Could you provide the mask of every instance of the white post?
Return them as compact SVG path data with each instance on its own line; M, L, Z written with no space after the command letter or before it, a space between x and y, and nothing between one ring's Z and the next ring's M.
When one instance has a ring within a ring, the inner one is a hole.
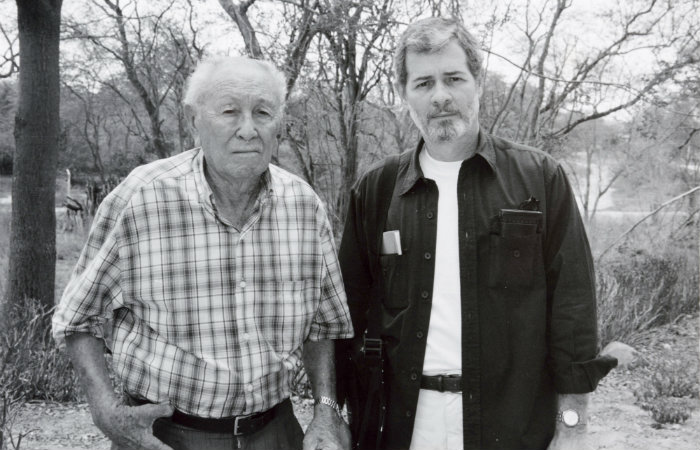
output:
M66 197L70 197L71 195L71 173L69 169L66 169L67 180L66 181Z

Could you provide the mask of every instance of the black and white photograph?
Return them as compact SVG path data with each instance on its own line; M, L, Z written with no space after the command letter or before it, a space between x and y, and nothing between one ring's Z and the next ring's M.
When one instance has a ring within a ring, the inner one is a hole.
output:
M700 431L700 0L0 0L0 450L572 450L697 450Z

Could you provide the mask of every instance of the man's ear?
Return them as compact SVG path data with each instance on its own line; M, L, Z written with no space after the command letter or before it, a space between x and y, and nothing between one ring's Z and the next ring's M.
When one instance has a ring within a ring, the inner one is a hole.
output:
M405 102L405 85L401 85L397 82L395 83L394 84L394 88L397 93L398 93L399 97L402 101L403 102Z

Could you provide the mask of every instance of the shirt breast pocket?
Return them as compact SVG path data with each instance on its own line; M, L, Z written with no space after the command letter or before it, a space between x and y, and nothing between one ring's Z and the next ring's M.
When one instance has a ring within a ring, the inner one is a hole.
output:
M538 211L514 210L504 209L493 219L490 237L489 287L505 289L520 288L528 288L532 286L536 270L541 264L542 258L542 213Z
M261 301L256 302L256 320L264 338L272 347L275 351L288 353L300 347L307 336L313 316L314 306L309 300L306 290L307 284L306 280L266 283L259 293Z

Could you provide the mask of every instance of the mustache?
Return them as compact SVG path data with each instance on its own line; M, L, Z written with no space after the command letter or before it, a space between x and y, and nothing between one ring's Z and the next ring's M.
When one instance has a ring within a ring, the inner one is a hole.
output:
M446 106L448 105L440 107L435 107L429 112L428 117L432 119L433 118L437 117L444 114L454 114L458 113L457 109L456 109L451 106Z

